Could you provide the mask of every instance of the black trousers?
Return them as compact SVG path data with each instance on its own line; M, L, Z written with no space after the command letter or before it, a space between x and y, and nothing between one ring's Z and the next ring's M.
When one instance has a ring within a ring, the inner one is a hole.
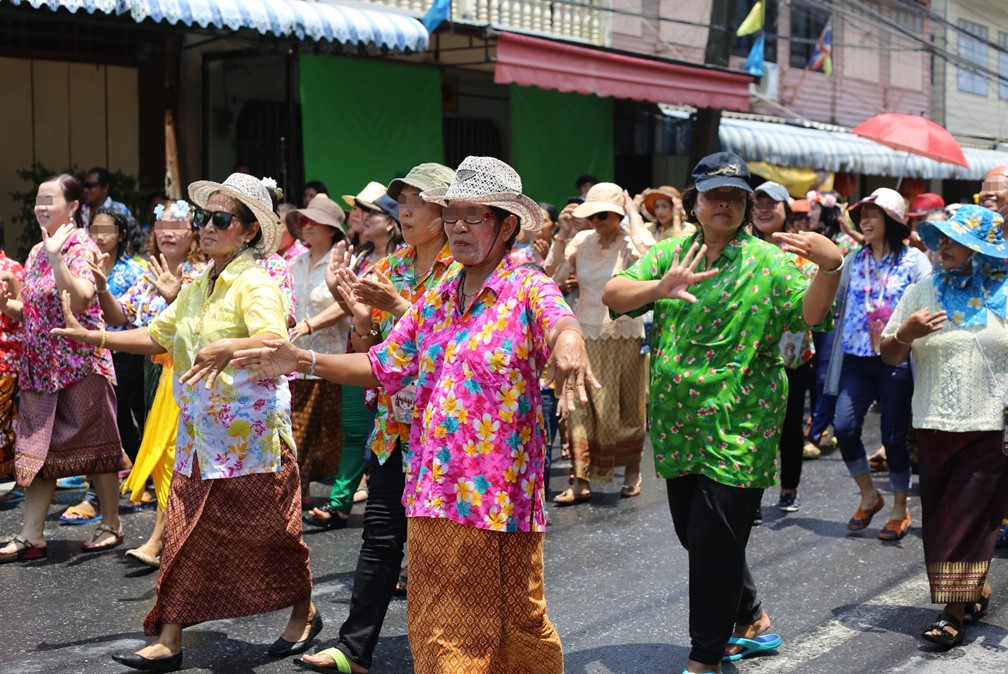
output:
M370 669L373 655L388 608L393 597L403 559L407 528L405 510L402 504L405 480L402 464L402 446L397 446L396 451L380 466L375 455L369 455L370 470L362 536L363 543L358 557L349 614L340 629L338 648L353 661L362 667Z
M117 424L123 448L132 462L136 460L146 416L144 377L144 356L117 352L113 352L113 362L117 383L115 390L117 405Z
M754 582L745 558L745 551L755 513L763 494L763 489L728 487L701 475L688 475L667 480L668 499L676 534L689 555L689 626L691 641L690 659L700 663L714 665L720 663L726 646L736 624L751 624L761 616L762 610Z
M801 476L805 439L804 432L804 415L806 394L810 389L814 389L814 378L813 361L809 361L798 368L785 370L789 386L785 417L783 423L780 440L780 453L781 487L785 489L798 489Z

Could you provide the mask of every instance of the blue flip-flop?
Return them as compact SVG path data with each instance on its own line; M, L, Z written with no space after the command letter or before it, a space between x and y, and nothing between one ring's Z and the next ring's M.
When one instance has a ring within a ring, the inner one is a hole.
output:
M19 490L11 490L0 497L0 508L8 507L19 504L25 501L25 496L23 492Z
M752 639L742 638L730 638L728 642L731 645L741 646L742 650L731 655L727 655L723 657L723 661L731 662L740 660L758 653L769 651L778 648L782 642L782 638L778 635L774 634L761 634Z

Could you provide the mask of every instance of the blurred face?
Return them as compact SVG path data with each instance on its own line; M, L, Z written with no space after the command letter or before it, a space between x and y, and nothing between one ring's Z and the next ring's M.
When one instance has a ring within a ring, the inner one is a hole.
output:
M420 247L437 242L441 246L445 240L445 233L443 223L441 219L441 207L436 204L425 202L420 196L420 189L409 185L405 185L398 196L400 224L403 240L408 244L415 247Z
M786 218L786 214L783 202L778 202L760 191L755 197L752 220L754 225L761 233L768 235L777 232L783 231Z
M365 220L367 213L358 206L354 205L349 214L347 220L348 231L351 236L355 235L360 235L363 233Z
M107 215L102 214L95 216L89 228L89 232L90 236L94 241L102 253L108 254L111 258L115 258L120 240L122 236L113 218Z
M1008 177L1001 175L996 176L989 176L983 181L979 199L979 205L1002 214L1008 213Z
M371 242L376 247L374 248L383 250L388 240L394 224L391 218L382 213L365 213L364 223L360 238L362 242Z
M542 208L541 213L544 225L537 234L537 239L545 241L551 241L552 238L556 229L556 223L552 221L551 217L548 211Z
M938 250L940 261L943 268L947 271L960 271L963 273L969 273L971 265L967 266L967 262L974 251L960 244L955 242L944 234L940 234Z
M109 185L100 185L100 178L97 173L88 173L85 179L84 186L84 200L93 207L103 204L109 193Z
M338 233L336 229L331 227L314 221L302 215L300 221L304 241L313 249L323 249L327 250L332 247L337 239Z
M812 231L819 231L820 227L822 209L820 204L816 203L811 205L809 215L808 213L809 221L808 229Z
M221 193L216 193L209 198L205 211L229 213L233 216L228 225L219 230L212 217L199 231L201 249L208 255L218 261L226 262L236 253L239 248L250 240L254 236L255 231L246 232L245 228L250 223L243 223L238 216L234 216L237 204L234 199Z
M177 220L167 210L162 220L156 222L154 227L156 243L159 251L171 262L175 262L176 265L185 259L189 252L194 236L191 226L191 219Z
M619 231L621 216L617 213L609 211L603 211L586 218L592 228L601 236L611 236Z
M859 227L864 237L864 244L874 246L872 247L884 245L885 237L885 221L884 212L877 206L870 203L866 203L861 206L861 218L859 223Z
M504 244L518 225L517 217L507 216L503 223L499 222L497 215L486 206L465 201L453 201L448 203L443 212L444 226L454 259L466 266L478 265L503 257Z
M302 208L306 208L312 199L317 195L317 191L311 187L306 187L303 192L302 204Z
M73 223L74 214L79 206L79 202L75 201L68 203L64 197L61 185L58 181L49 181L39 185L35 205L33 210L38 224L51 235L60 226L67 223Z
M810 231L811 229L809 213L799 213L797 212L792 214L792 227L794 231Z
M720 187L698 193L694 214L705 232L733 236L741 225L745 215L746 201L746 193L741 189L730 187Z
M657 221L661 224L667 224L673 220L674 208L672 201L665 199L659 199L654 202L654 215Z

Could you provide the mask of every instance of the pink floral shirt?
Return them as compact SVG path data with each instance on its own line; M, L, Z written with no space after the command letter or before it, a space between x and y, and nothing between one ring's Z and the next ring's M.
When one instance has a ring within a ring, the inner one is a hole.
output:
M0 374L16 376L20 367L22 355L21 342L21 324L0 312ZM23 266L8 256L0 249L0 273L8 274L14 278L19 286L23 285L24 277Z
M38 392L53 393L66 388L94 373L101 374L115 385L115 378L110 351L64 338L52 336L50 330L57 327L65 327L60 296L56 287L54 273L40 242L31 249L25 265L22 293L23 304L22 339L23 349L19 382L21 388ZM85 229L77 229L63 246L62 254L71 275L93 282L93 277L87 263L87 259L96 259L100 251ZM105 325L96 293L85 311L75 316L84 328L99 329Z
M460 312L459 295L461 265L453 263L439 285L428 291L397 323L386 340L369 351L372 369L386 391L393 395L415 381L416 402L407 455L403 502L408 517L445 518L463 525L487 530L517 532L544 532L544 428L538 379L550 353L546 337L560 319L573 315L554 282L540 272L518 267L506 258L492 273L468 310Z

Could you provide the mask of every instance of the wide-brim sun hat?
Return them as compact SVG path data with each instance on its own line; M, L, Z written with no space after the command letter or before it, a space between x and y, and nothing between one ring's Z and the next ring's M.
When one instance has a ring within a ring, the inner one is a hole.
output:
M942 234L954 241L982 255L1003 259L1008 257L1008 242L1004 240L1003 229L1004 219L999 213L977 205L968 204L960 206L949 220L938 221L923 221L918 227L918 233L923 243L931 250L937 251Z
M372 203L387 191L385 185L371 180L357 195L347 194L342 195L342 199L348 206L353 207L356 199Z
M277 214L273 211L271 198L267 188L260 179L245 173L233 173L222 183L205 180L193 182L188 187L188 193L191 201L201 209L206 209L209 200L214 193L222 193L240 202L250 209L259 225L261 236L260 242L252 248L256 256L262 258L268 257L277 251L284 229Z
M572 215L577 218L587 218L602 212L613 212L622 217L626 215L624 204L623 188L612 182L599 182L592 186L585 195L585 201L572 211Z
M679 190L672 186L662 186L655 188L650 188L643 190L641 206L651 218L655 219L655 205L658 200L666 200L674 204L676 199L681 199L681 194Z
M517 216L523 229L537 232L543 225L542 212L537 203L522 193L522 183L519 175L512 167L500 160L492 157L470 156L464 159L456 171L455 177L447 188L436 188L422 192L421 197L426 201L444 206L450 201L462 201L499 208Z
M393 199L398 199L403 187L410 186L422 191L448 187L455 175L455 171L442 164L430 162L420 164L412 168L405 177L395 179L388 185L387 194Z
M344 225L345 215L342 208L325 194L318 194L311 200L306 208L298 209L296 212L315 223L331 227L336 229L345 236L347 232Z
M906 203L901 194L892 188L878 188L869 195L850 207L851 212L866 204L874 204L905 230L906 234L903 236L909 235L910 229L906 221Z

